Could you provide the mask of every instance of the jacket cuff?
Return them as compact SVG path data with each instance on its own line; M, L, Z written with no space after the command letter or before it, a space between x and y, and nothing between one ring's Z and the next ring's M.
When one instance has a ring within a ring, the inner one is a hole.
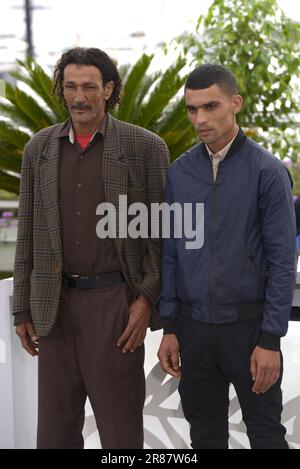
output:
M280 349L280 337L278 336L273 335L267 332L262 330L261 335L259 341L257 345L262 348L265 349L275 351L279 351Z
M147 292L141 291L139 290L140 297L141 295L147 302L152 309L154 305L153 300L149 295Z
M138 293L144 297L147 301L151 307L156 307L158 301L155 299L151 292L142 285L141 285L137 287L137 289Z
M31 314L29 313L20 312L18 313L14 313L14 326L16 326L20 324L24 324L27 323L32 322Z
M161 320L161 321L163 328L163 334L175 334L176 330L176 326L177 322L176 320Z

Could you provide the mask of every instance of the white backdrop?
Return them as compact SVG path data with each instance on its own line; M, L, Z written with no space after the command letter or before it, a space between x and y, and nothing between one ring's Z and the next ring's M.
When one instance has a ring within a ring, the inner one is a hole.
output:
M15 335L10 314L10 305L12 290L12 280L0 281L0 444L0 448L35 448L37 404L37 360L32 358L21 349L18 339ZM145 440L145 448L153 448L158 449L189 448L189 427L183 416L177 389L178 381L165 375L160 369L156 355L161 337L161 331L147 334L145 369L147 387L144 414ZM300 381L299 377L300 363L300 322L291 322L288 334L282 341L282 349L284 357L285 367L283 383L283 392L284 408L282 420L287 429L287 438L292 448L300 448ZM235 448L249 448L239 404L233 389L231 389L230 422L230 447ZM101 448L100 443L93 415L89 404L87 402L84 432L85 448ZM294 303L300 305L300 286L297 285Z

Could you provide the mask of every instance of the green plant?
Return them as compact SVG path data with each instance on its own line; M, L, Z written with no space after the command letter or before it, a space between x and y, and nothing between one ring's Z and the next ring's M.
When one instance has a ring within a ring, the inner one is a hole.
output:
M300 78L299 58L300 54L300 25L287 18L280 9L276 0L214 0L206 16L200 16L196 32L182 35L176 40L187 56L192 56L193 65L205 63L220 63L229 68L236 75L240 91L244 99L244 107L238 118L240 124L249 136L261 143L280 158L289 157L296 163L300 150L300 132L296 122L300 112L299 88L296 81Z
M13 277L13 272L0 271L0 280L1 280Z
M154 56L144 54L133 67L128 70L124 78L124 95L121 104L115 112L115 116L120 119L146 128L154 132L166 141L171 154L171 160L175 159L190 146L196 142L196 136L187 119L183 96L178 97L178 93L182 88L187 76L183 71L186 64L186 59L179 56L177 60L165 71L161 71L151 74L147 73Z
M185 65L185 60L181 56L165 71L159 71L153 74L147 72L154 56L144 54L132 67L126 66L121 67L121 73L123 77L124 90L122 104L112 113L118 118L139 125L155 132L163 138L169 146L171 158L175 159L183 151L195 141L195 136L187 120L183 100L175 97L182 87L186 77L182 71ZM0 121L0 188L18 195L19 187L19 175L21 167L22 154L24 146L34 133L45 127L64 121L68 116L66 109L52 93L52 80L42 67L28 56L25 61L18 61L18 70L10 73L19 83L27 86L28 92L21 89L20 85L16 86L6 83L6 91L5 100L0 100L0 113L8 119Z
M0 188L11 193L18 194L19 190L19 179L18 174L20 173L23 149L26 143L34 133L43 128L61 121L65 120L67 114L65 110L58 101L51 93L52 85L52 80L40 66L29 57L24 62L18 61L19 69L10 73L13 77L29 87L36 97L33 97L27 92L6 82L5 87L5 99L0 101L0 109L1 115L7 119L0 121Z
M17 199L17 195L10 192L5 191L0 189L0 200L15 200Z

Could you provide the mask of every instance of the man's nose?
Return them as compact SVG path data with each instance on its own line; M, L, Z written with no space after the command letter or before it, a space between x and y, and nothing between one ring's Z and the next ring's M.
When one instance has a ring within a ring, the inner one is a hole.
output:
M207 115L205 111L201 109L198 109L196 119L196 124L200 126L206 124L208 119L207 120Z
M74 101L77 103L84 102L85 100L85 94L82 88L78 87L76 90L76 95L75 93Z

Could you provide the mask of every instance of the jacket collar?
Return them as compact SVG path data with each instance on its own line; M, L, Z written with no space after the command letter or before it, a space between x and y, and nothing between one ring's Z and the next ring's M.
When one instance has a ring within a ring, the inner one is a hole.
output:
M226 160L234 156L246 142L247 138L241 128L240 128L231 146L224 159L225 160ZM200 143L200 147L202 150L203 154L205 158L210 159L206 146L203 142Z
M68 137L70 142L70 143L74 144L75 140L75 135L74 130L72 124L71 118L69 118L62 126L58 136L62 138L63 137ZM100 134L104 139L105 135L107 117L107 114L105 114L97 128L93 134L91 139L92 141L96 134Z
M119 159L123 158L123 155L121 149L119 132L118 131L118 120L113 117L109 114L107 114L106 119L106 124L104 144L104 154ZM60 143L60 139L68 125L69 119L64 122L55 126L52 134L47 144L42 153L42 159L55 159L59 157Z

